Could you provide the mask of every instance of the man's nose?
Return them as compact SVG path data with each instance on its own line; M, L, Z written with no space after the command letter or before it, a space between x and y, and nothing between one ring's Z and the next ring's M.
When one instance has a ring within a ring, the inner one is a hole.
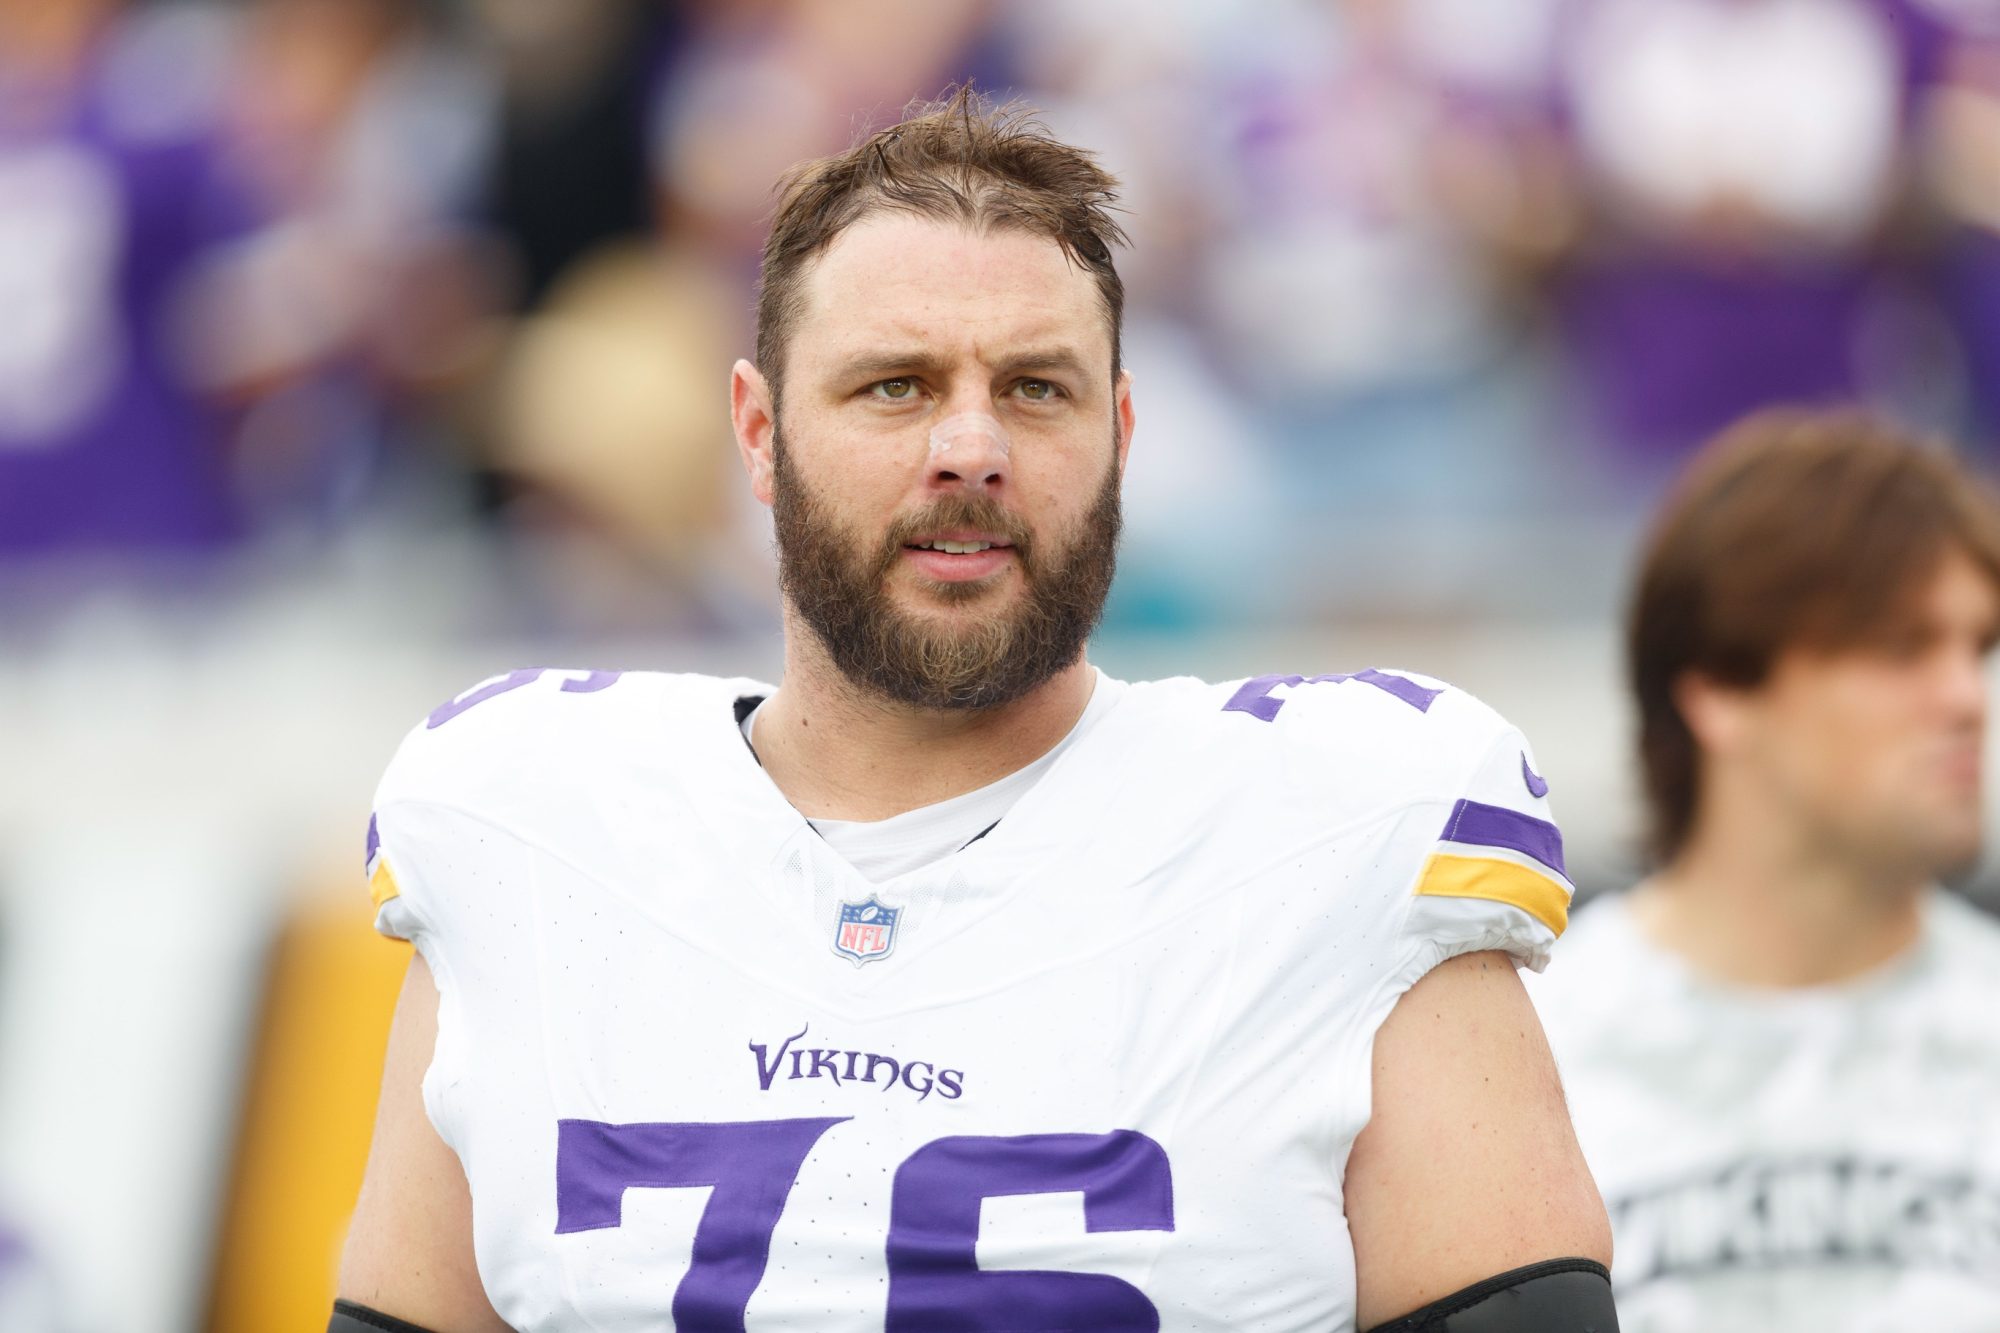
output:
M943 419L930 433L929 478L933 488L969 490L978 494L1001 490L1010 477L1011 440L1001 423L988 412L964 411Z

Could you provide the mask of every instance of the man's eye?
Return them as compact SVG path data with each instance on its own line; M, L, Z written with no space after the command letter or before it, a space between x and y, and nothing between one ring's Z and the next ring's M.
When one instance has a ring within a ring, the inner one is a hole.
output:
M908 378L897 378L879 382L871 388L875 396L893 401L903 401L913 397L916 391L915 380Z
M1031 401L1041 402L1052 400L1060 396L1060 390L1048 381L1029 379L1020 382L1017 387L1022 396Z

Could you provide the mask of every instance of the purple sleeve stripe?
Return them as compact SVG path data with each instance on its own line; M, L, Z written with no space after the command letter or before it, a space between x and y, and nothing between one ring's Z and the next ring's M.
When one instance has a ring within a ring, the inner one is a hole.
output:
M377 816L371 812L367 830L364 863L364 868L373 863L380 846L380 841L377 820Z
M1462 799L1455 805L1441 835L1443 839L1457 843L1506 849L1526 855L1566 878L1561 834L1556 825L1509 808Z

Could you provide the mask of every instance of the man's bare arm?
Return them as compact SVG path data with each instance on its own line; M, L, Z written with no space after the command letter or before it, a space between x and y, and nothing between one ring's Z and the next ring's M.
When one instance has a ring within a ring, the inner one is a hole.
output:
M1405 994L1377 1034L1373 1062L1373 1113L1350 1156L1345 1194L1357 1270L1358 1328L1371 1329L1495 1275L1550 1259L1577 1257L1611 1263L1611 1236L1605 1208L1579 1149L1540 1023L1507 955L1483 951L1442 963Z
M421 955L412 958L391 1029L370 1157L345 1248L338 1285L339 1297L440 1333L507 1333L508 1327L493 1310L480 1283L473 1258L470 1192L458 1157L438 1136L422 1106L421 1081L432 1057L437 1029L438 991Z

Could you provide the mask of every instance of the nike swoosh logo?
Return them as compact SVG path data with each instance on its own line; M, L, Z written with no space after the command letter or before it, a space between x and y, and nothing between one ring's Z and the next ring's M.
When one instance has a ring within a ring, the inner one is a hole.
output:
M1549 790L1549 784L1532 770L1524 753L1521 757L1521 768L1523 779L1531 795L1537 798L1545 797Z

